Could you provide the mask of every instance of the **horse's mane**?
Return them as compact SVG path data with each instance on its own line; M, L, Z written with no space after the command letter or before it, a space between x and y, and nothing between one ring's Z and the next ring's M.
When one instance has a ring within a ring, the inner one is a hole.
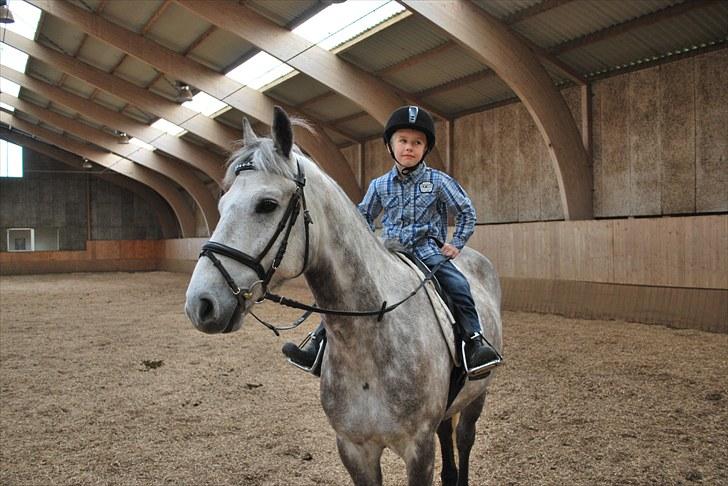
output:
M261 171L281 176L290 179L295 179L298 169L297 164L301 164L307 178L314 171L330 183L330 190L339 192L344 200L351 202L338 184L323 170L319 166L315 160L303 152L298 146L294 144L290 158L285 158L276 152L275 145L271 138L259 136L255 141L244 144L242 139L236 143L238 148L232 153L227 162L226 176L223 182L223 190L228 190L235 178L234 167L240 162L247 161L251 162L254 168ZM384 250L390 253L402 251L402 246L397 242L386 242L372 234L373 240ZM366 225L366 223L354 204L348 204L340 208L350 212L352 218L362 218L362 222ZM300 126L315 133L311 126L304 120L291 117L291 123L295 126Z

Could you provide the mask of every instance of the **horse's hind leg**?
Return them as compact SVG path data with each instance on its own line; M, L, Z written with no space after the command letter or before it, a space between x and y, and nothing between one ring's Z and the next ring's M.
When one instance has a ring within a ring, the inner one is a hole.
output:
M381 465L380 461L383 447L372 444L357 444L337 436L337 443L339 454L343 463L356 486L382 486L382 481Z
M475 439L476 423L482 411L485 402L486 394L485 392L461 411L460 418L456 431L459 462L459 472L457 486L468 486L469 466L470 453Z
M449 418L441 422L437 432L441 447L442 463L441 479L443 486L456 486L458 475L454 454L453 431L453 419Z

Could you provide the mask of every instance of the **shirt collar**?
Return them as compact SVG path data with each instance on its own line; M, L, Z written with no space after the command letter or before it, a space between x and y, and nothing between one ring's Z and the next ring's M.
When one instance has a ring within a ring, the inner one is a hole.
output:
M426 171L427 167L425 161L424 161L418 165L416 169L405 176L401 177L396 164L393 166L390 172L390 177L395 178L401 182L412 181L419 179L422 174Z

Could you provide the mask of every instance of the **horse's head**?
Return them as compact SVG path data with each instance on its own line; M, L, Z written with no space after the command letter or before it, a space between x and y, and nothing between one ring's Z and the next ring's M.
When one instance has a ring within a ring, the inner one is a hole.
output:
M290 120L283 110L276 106L273 121L272 138L257 137L245 119L243 146L231 156L225 180L225 193L219 201L220 219L208 243L204 245L187 290L185 312L197 329L207 333L229 332L240 328L244 317L254 303L260 300L269 286L298 275L305 269L309 253L308 215L305 211L303 168L307 161L293 144L293 133Z

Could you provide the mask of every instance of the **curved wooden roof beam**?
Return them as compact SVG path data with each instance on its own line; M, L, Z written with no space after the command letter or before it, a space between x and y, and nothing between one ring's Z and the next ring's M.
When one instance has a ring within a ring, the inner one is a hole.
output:
M573 118L566 104L547 73L531 50L505 26L468 1L460 0L453 2L426 2L410 0L399 0L411 10L425 18L443 30L469 52L496 72L520 98L533 118L546 143L557 176L564 215L566 220L589 219L593 217L592 191L592 176L587 154Z
M168 177L188 192L199 208L208 230L208 235L211 234L219 219L217 204L211 193L198 177L190 169L183 167L168 158L132 144L119 144L117 138L107 133L70 118L4 93L0 97L1 101L48 124L56 127L107 150Z
M75 153L111 170L118 172L142 183L154 190L164 198L175 213L183 237L195 237L195 220L193 210L184 199L179 191L166 177L117 156L68 139L62 136L0 110L0 121L12 127L16 127L63 149Z
M94 177L101 179L135 194L148 203L152 210L157 216L163 238L179 238L179 228L173 212L166 202L154 191L142 184L119 173L98 173L85 170L82 166L82 159L78 156L56 147L19 133L18 131L12 131L0 126L0 138L13 142L35 152L40 153L80 171L86 172Z
M115 129L119 129L180 159L203 172L220 185L224 175L224 158L187 141L167 134L160 130L122 115L114 111L58 88L7 68L3 67L4 76L19 84L80 112L91 113L86 116ZM172 121L167 115L169 111L162 101L168 102L176 108L183 108L161 97L114 76L92 67L78 60L31 41L10 31L4 31L5 43L18 49L39 60L127 101L137 105L144 110ZM196 113L184 108L192 114Z
M390 85L361 69L271 21L243 5L225 0L208 0L201 2L194 0L174 0L187 9L215 25L244 39L257 47L357 104L383 126L396 108L409 103L406 99L398 95ZM427 160L435 167L443 169L444 165L439 152L435 149Z
M105 19L67 2L48 0L27 0L32 4L49 14L54 16L154 67L205 92L268 125L273 118L273 107L278 103L262 93L247 87L215 71ZM325 171L339 183L350 198L357 202L362 195L362 191L346 159L330 138L321 129L314 135L302 127L295 127L295 134L298 144L316 159ZM296 109L284 107L294 115Z

